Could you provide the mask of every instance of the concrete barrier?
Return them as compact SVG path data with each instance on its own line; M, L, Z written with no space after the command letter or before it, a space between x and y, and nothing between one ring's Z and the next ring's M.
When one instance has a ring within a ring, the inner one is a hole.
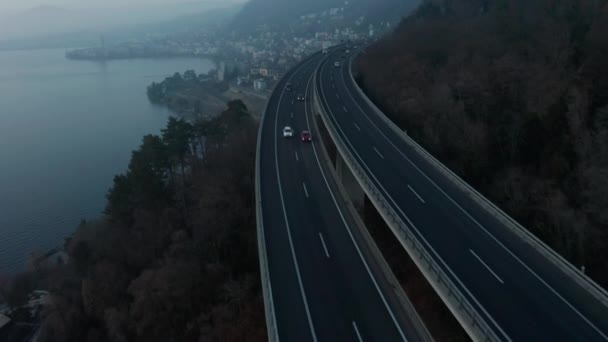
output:
M340 184L340 180L327 151L323 138L319 136L320 158L327 164L337 189L340 194L338 197L355 221L355 228L363 240L366 247L379 266L391 289L390 290L395 296L409 318L414 324L421 342L432 342L434 339L403 289L401 285L379 249L373 238L366 227L349 196L345 188ZM311 115L311 119L315 132L320 132L316 116L313 109Z
M320 73L316 73L312 99L315 110L319 113L338 151L371 201L419 269L472 339L476 341L496 341L500 340L495 332L481 316L451 279L446 272L450 272L452 277L457 278L439 257L432 257L425 246L418 238L411 229L398 215L366 173L339 135L335 126L322 105L316 79ZM439 266L443 263L443 268ZM462 287L466 292L466 287Z
M260 265L260 273L263 293L268 339L271 342L279 341L278 331L274 306L268 266L267 255L262 214L262 205L260 189L260 158L263 124L270 101L270 96L261 117L259 125L257 141L256 164L255 196L256 208L257 239L258 241L258 257Z

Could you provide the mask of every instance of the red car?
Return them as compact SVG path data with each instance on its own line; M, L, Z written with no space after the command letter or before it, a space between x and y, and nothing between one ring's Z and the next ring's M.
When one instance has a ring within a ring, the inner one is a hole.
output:
M308 131L302 131L301 136L302 143L303 142L311 142L312 138L311 133Z

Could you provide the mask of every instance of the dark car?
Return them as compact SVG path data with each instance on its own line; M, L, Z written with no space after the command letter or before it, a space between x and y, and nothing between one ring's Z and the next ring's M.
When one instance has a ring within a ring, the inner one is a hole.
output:
M299 101L303 101L305 100L305 96L302 94L298 94L297 96L297 100Z
M312 137L310 132L305 130L306 131L302 131L301 136L302 143L303 142L310 142L312 141Z
M285 89L287 91L291 91L292 89L292 85L291 83L287 83Z

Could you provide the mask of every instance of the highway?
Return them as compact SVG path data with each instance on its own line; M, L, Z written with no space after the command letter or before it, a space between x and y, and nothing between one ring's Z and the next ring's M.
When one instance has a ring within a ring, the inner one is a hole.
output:
M353 218L344 208L334 180L330 175L327 163L321 161L318 136L311 123L310 89L313 85L312 77L318 66L326 56L316 54L299 64L280 81L270 98L261 125L258 146L258 176L262 220L258 220L258 229L262 229L265 246L265 257L267 261L271 289L266 305L271 305L278 332L278 339L285 341L416 341L421 339L394 294L356 229ZM303 130L312 131L312 143L302 143L298 134ZM292 126L296 135L290 139L282 138L283 126ZM296 95L306 93L306 101L296 101ZM293 83L293 91L284 90L287 83Z
M475 202L425 159L384 121L376 113L357 91L350 75L349 56L343 59L344 51L338 50L320 65L317 71L316 84L322 105L340 137L369 177L399 215L400 219L411 229L474 307L503 341L608 341L608 309L554 264L512 232ZM333 61L342 61L338 68Z

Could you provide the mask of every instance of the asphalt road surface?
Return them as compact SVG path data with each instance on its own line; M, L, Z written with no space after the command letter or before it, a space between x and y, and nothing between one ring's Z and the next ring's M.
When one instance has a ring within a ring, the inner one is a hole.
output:
M334 181L320 155L318 135L311 126L310 91L313 85L312 77L317 67L326 56L316 54L299 65L285 76L271 96L262 124L260 145L260 186L263 224L272 294L280 341L414 341L419 339L407 316L388 287L387 282L355 229L352 217L342 206ZM305 143L300 140L300 132L304 130L312 131L312 142ZM283 138L282 131L284 126L291 126L295 132L294 138ZM305 101L296 101L297 94L306 94ZM290 92L284 89L288 82L294 86Z

